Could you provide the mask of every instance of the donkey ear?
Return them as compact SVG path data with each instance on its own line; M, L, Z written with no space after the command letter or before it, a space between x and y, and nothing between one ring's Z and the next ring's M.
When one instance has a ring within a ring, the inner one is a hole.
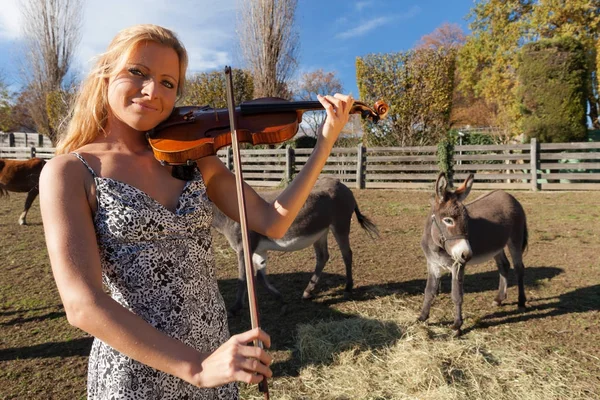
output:
M471 173L465 180L461 185L461 186L456 189L454 193L458 196L458 201L464 201L464 200L468 195L469 194L473 184L474 180L474 175Z
M446 176L444 172L440 172L437 178L435 186L435 194L436 194L435 198L438 203L442 203L446 198L448 182Z

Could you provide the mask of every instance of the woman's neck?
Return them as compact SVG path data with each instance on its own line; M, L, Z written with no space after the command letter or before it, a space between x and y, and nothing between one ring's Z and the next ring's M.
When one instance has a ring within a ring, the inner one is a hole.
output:
M144 132L138 131L132 128L118 119L109 117L105 129L106 134L99 137L97 142L107 145L110 150L138 154L147 153L150 149L147 141Z

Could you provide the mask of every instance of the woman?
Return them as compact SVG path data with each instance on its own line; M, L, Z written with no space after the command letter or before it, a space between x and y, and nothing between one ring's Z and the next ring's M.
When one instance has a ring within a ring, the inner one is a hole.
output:
M263 330L255 329L229 337L225 307L216 282L210 232L212 202L232 219L239 220L234 176L216 156L202 157L191 181L175 179L170 170L155 160L143 134L169 116L184 86L187 57L186 51L173 32L155 25L137 25L119 32L82 85L67 132L57 147L57 155L44 167L40 180L40 201L47 245L54 276L69 322L95 337L88 364L88 398L93 399L229 399L237 397L236 381L256 383L272 375L269 365L272 359L264 350L247 344L258 338L269 348L270 338ZM327 113L316 147L306 165L284 192L273 203L267 203L248 185L243 186L247 203L249 229L277 238L283 236L307 198L348 116L353 100L347 95L318 96Z

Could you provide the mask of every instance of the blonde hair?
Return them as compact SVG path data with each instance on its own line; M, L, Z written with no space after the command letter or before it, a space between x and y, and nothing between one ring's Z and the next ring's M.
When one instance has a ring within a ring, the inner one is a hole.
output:
M125 64L132 50L142 42L151 41L174 49L178 56L180 77L177 89L178 97L182 94L185 83L185 72L187 68L188 60L187 52L175 33L168 29L153 24L140 24L121 30L113 39L106 52L99 55L94 66L82 85L70 111L71 117L65 132L56 146L56 154L65 154L95 140L105 128L109 109L107 96L108 90L108 78L119 72Z

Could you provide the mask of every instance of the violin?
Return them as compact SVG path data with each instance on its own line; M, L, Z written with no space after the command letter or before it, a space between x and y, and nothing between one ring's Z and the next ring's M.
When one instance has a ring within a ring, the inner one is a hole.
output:
M228 109L214 109L208 106L184 106L175 108L168 118L150 131L146 132L146 137L153 151L155 158L164 165L192 165L200 158L215 154L219 149L232 144L231 127ZM253 145L281 143L293 138L297 132L304 112L324 109L319 101L289 101L279 98L267 97L244 102L235 108L233 117L236 121L238 139L240 143L248 143ZM377 101L373 108L359 101L355 101L350 112L354 114L360 113L362 117L376 123L388 114L389 108L385 102Z

